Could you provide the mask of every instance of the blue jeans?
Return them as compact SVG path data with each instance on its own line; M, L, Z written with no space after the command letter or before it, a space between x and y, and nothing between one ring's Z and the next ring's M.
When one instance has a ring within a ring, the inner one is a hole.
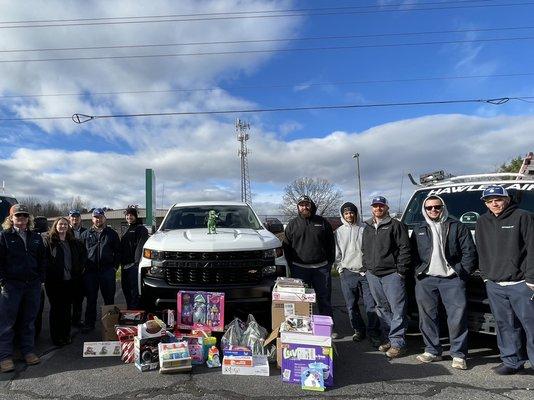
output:
M456 276L450 278L430 276L426 276L416 279L415 293L419 312L419 327L422 334L425 345L425 352L435 355L442 355L442 348L440 343L439 320L438 310L440 298L445 308L447 317L447 322L450 338L450 355L453 357L466 358L468 349L468 332L467 315L466 311L467 305L465 282Z
M319 268L308 268L292 265L290 268L291 277L302 279L305 284L311 287L315 290L316 294L318 311L322 315L326 315L333 317L331 302L331 286L332 288L331 272L332 264L327 265Z
M376 313L376 304L371 294L366 276L359 273L343 269L340 274L341 289L344 297L352 328L362 334L366 334L373 337L381 337L380 323ZM367 328L359 310L359 304L360 295L363 299L363 303L367 318L368 323Z
M87 299L85 318L85 325L90 326L94 326L95 324L97 312L96 310L99 288L102 295L105 305L109 305L114 304L114 300L116 287L115 270L112 266L97 270L85 271L83 278L84 291Z
M0 361L11 358L13 351L13 342L16 334L19 343L20 351L24 356L34 352L35 328L35 321L40 308L41 290L41 283L38 279L31 282L9 281L5 282L0 295ZM17 319L17 315L19 319L16 325Z
M504 364L512 368L520 368L526 361L528 352L528 358L533 369L534 367L534 301L530 300L534 293L524 282L509 286L501 286L491 281L486 281L486 288L491 310L497 324L497 342L500 352L500 356Z
M138 309L140 306L140 298L138 288L138 267L134 266L127 269L122 269L121 274L121 282L122 290L126 300L127 308L131 310Z
M401 348L406 347L405 335L407 326L406 307L406 294L404 278L397 273L392 273L388 275L379 277L369 272L366 273L371 293L377 305L377 314L380 322L384 337L387 337L392 347Z

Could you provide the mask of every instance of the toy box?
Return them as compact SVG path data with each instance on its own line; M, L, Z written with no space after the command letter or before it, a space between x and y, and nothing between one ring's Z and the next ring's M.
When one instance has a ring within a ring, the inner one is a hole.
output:
M301 388L306 390L321 391L325 391L324 381L324 377L323 370L318 368L307 368L302 372L301 377Z
M333 351L332 347L325 347L307 344L287 343L281 343L282 357L282 363L281 368L282 380L285 382L302 384L301 377L304 371L309 368L320 368L323 372L324 386L330 387L333 386Z
M103 357L116 356L120 357L121 355L120 342L116 341L111 341L107 342L84 342L83 351L83 357Z
M279 291L275 288L272 293L272 300L293 301L309 302L314 303L316 302L316 295L315 291L311 288L306 288L304 293L299 293Z
M188 346L188 350L192 364L197 365L203 364L206 361L207 353L204 352L204 346L203 344L204 336L180 335L178 340L185 342Z
M302 280L297 278L281 277L276 279L275 288L276 292L285 292L303 294L305 293L305 289L304 284Z
M137 326L138 331L137 335L140 339L144 339L162 337L167 335L166 327L164 323L160 320L150 320L146 322Z
M269 365L268 360L266 356L253 356L253 361L252 366L226 365L222 365L222 375L245 375L252 376L250 375L261 376L269 376Z
M330 316L320 315L313 315L312 318L313 335L326 336L330 337L332 332L333 321Z
M191 358L189 354L187 342L183 341L172 343L159 343L158 346L160 369L160 373L169 373L189 371L191 370Z
M237 346L231 345L223 349L223 353L224 357L233 356L252 356L252 350L249 348L245 346Z
M177 295L177 320L176 327L180 329L193 329L199 327L206 327L213 331L224 332L224 293L218 292L190 291L179 291Z
M281 324L280 331L283 332L294 332L305 333L312 334L312 323L310 317L304 316L300 316L292 315L286 317L285 321Z
M133 325L137 325L146 322L146 312L143 310L132 310L120 309L119 312L118 324L124 326Z
M245 366L252 367L253 365L253 357L251 356L224 356L222 365L225 366Z
M121 358L124 363L134 363L134 338L137 334L137 326L116 326L116 334L119 339L121 350Z

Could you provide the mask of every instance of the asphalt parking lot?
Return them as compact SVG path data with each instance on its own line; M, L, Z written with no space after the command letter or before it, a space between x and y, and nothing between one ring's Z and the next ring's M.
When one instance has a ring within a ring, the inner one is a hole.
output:
M278 369L272 367L270 377L223 376L219 370L196 365L191 373L174 375L163 375L155 371L141 373L131 364L122 364L119 358L82 358L82 346L84 341L100 341L100 333L98 329L86 336L74 330L73 344L62 348L54 348L49 340L46 307L44 328L37 345L37 352L42 358L41 364L27 368L21 361L17 361L17 371L0 375L0 399L149 399L293 399L304 398L367 399L384 398L391 399L420 398L443 399L503 399L532 400L534 396L534 372L530 369L511 377L496 376L490 369L500 362L494 336L471 335L470 349L471 355L466 372L450 368L451 359L446 357L443 361L426 365L419 364L414 358L422 349L422 339L416 332L408 336L409 351L407 356L391 361L370 346L368 342L354 343L349 336L351 332L340 291L338 279L334 278L334 290L335 318L339 332L344 336L336 341L336 349L334 373L336 386L322 393L301 390L299 386L282 383Z

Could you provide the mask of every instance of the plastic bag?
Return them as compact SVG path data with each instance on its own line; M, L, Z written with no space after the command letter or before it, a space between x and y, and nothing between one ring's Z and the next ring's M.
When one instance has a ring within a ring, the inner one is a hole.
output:
M265 340L267 336L267 330L258 324L251 313L250 315L249 313L247 321L247 327L242 336L241 339L240 345L248 347L252 350L253 355L266 355L266 350L263 345Z
M243 321L238 318L234 318L225 328L225 332L221 339L221 345L223 349L231 345L237 346L240 345L241 339L243 335L245 325Z

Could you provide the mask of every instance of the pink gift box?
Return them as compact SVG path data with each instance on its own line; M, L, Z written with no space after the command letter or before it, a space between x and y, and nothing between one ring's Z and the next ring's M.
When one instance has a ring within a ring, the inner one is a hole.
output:
M326 336L330 337L332 332L333 321L330 316L318 315L312 315L312 326L313 334L319 336Z

